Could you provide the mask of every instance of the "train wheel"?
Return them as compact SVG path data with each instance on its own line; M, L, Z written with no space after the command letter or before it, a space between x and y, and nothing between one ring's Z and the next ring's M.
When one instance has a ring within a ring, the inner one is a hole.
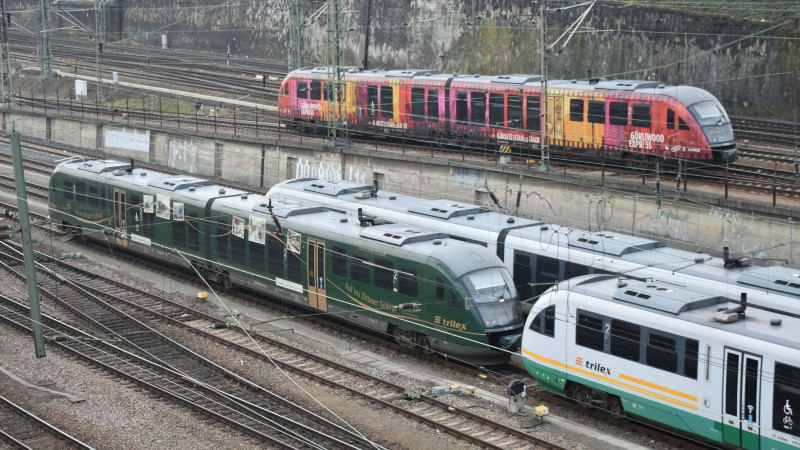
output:
M221 281L222 285L224 288L229 289L233 286L231 282L230 277L227 273L223 273L221 276Z

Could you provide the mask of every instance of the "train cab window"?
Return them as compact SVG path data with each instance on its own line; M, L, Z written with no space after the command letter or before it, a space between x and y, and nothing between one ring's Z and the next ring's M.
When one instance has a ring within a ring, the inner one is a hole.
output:
M570 99L570 121L577 122L584 122L584 100L580 99Z
M418 279L414 270L401 267L398 276L398 292L401 294L412 297L418 297Z
M76 201L81 202L86 202L86 186L85 182L79 181L77 183L76 181L76 186L75 193L76 191L75 199Z
M228 253L230 234L230 227L226 223L222 221L217 222L216 232L214 237L216 242L217 256L219 259L226 260L229 258ZM145 214L146 217L149 214Z
M428 89L427 105L427 109L428 115L427 117L430 122L439 122L439 93L438 89Z
M370 283L370 269L366 262L366 258L358 256L354 256L351 262L351 278L355 281L363 283Z
M675 338L656 333L651 331L649 335L648 345L646 349L646 361L647 365L667 371L675 373L678 368L678 358Z
M288 95L288 83L284 83L281 88L281 95Z
M238 264L243 265L246 263L246 242L244 238L235 235L231 235L231 253L233 261Z
M627 103L623 102L610 102L609 107L609 123L612 125L628 125L628 107Z
M629 322L613 319L611 323L610 353L617 356L634 361L638 361L640 356L640 326Z
M456 91L456 122L463 125L467 124L468 118L468 92L462 91Z
M486 126L486 93L472 92L471 97L471 110L470 121L472 125Z
M334 275L341 276L347 276L347 250L343 248L339 247L332 247L332 271Z
M667 129L674 129L675 127L675 111L672 109L667 109L667 121L666 125Z
M683 355L684 365L683 374L687 377L694 379L697 379L699 360L699 341L692 339L686 339L684 343L684 357Z
M282 242L273 235L269 234L267 239L268 253L268 270L269 274L277 276L284 276L284 250L285 248Z
M504 94L492 93L489 96L489 124L493 127L508 127L508 123L505 122L504 114L505 114Z
M522 110L522 99L520 95L508 95L508 120L507 127L513 129L522 129L522 117L523 119Z
M252 269L259 271L264 271L265 267L265 245L259 242L249 241L249 264ZM281 260L281 270L282 268L282 258ZM282 269L281 274L282 276Z
M554 337L555 317L555 305L552 305L539 312L532 321L530 328L533 331L550 337Z
M200 247L200 238L199 240L200 233L198 215L190 213L187 223L188 227L188 247L192 250L198 251Z
M683 119L679 117L678 119L679 123L679 130L690 130L689 126L686 123Z
M321 98L322 91L321 82L319 81L311 81L310 84L310 99L313 100L320 100Z
M424 120L425 116L425 93L423 88L412 88L411 97L411 106L412 120L419 121Z
M367 103L368 113L370 117L377 117L378 113L378 107L379 103L378 94L378 86L374 85L367 85Z
M307 81L297 81L296 87L297 97L299 99L307 99L309 94L309 82Z
M74 193L74 187L72 182L71 181L67 181L65 180L63 184L63 195L64 199L69 199L69 200L73 199Z
M600 351L603 351L604 347L603 318L593 316L579 312L576 329L576 345L581 346Z
M392 261L382 258L376 257L374 261L375 266L374 269L374 282L377 287L389 290L393 290L393 275L394 273L393 268L394 266Z
M800 437L800 423L796 418L792 420L793 414L793 408L797 408L800 403L800 368L777 362L775 363L775 375L773 387L772 407L773 427L774 430ZM790 420L786 420L787 416Z
M380 91L381 110L381 114L383 118L393 118L394 95L394 91L392 86L381 86Z
M435 281L436 289L436 299L441 302L447 302L448 306L457 308L461 306L460 305L458 298L452 289L448 288L443 280L438 277L437 276Z
M651 109L649 105L634 104L632 108L632 125L636 127L651 128Z
M528 96L526 99L527 103L526 108L527 117L526 122L526 128L530 131L540 131L541 127L540 126L541 119L540 114L540 97Z
M173 245L182 247L186 247L186 221L181 221L173 220L172 225Z
M601 101L588 101L588 116L587 118L589 123L597 123L604 124L606 119L605 108L605 102Z

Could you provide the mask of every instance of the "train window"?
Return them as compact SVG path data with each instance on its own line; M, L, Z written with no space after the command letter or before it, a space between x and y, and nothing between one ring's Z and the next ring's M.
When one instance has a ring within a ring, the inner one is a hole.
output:
M101 207L105 208L106 206L107 208L106 201L107 196L106 192L106 188L105 187L101 187L100 192L100 199Z
M456 308L460 308L461 306L458 298L455 292L451 289L447 289L448 299L448 305L451 307Z
M445 289L444 282L438 277L436 277L435 282L435 296L437 301L439 301L443 302L445 299Z
M471 124L483 126L486 125L486 93L473 92L471 95L471 116L470 118Z
M381 114L383 118L392 118L393 116L394 95L394 91L392 86L381 86L380 91L381 110Z
M328 101L333 101L334 97L334 84L332 83L326 82L323 86L324 98Z
M699 341L692 339L686 339L684 345L685 346L684 353L684 365L683 374L687 377L694 379L697 379L699 359Z
M228 251L230 235L229 231L230 227L223 221L218 221L217 223L216 234L215 238L217 250L217 256L219 259L228 260ZM145 214L146 217L149 214ZM145 224L147 221L145 219Z
M531 323L530 329L540 334L543 334L550 337L554 337L555 315L555 305L546 308L538 313Z
M675 127L675 111L672 109L667 109L667 121L666 125L667 129L674 129Z
M81 202L86 202L86 186L85 182L79 181L77 183L76 181L76 186L75 193L76 191L75 199L76 201Z
M690 130L689 126L686 123L683 119L679 117L678 119L679 123L679 130Z
M588 101L588 122L593 123L599 123L604 124L606 119L605 110L605 102L601 101Z
M376 117L378 114L377 110L379 102L378 99L378 86L374 85L367 85L367 105L370 117Z
M279 276L283 276L284 272L284 250L285 248L282 242L273 235L269 234L267 239L268 253L268 272L272 275Z
M467 124L468 116L468 93L464 91L457 91L456 96L456 120L458 124Z
M526 113L527 113L526 128L530 131L540 131L541 114L540 109L540 97L527 96L527 100Z
M199 224L198 215L190 213L189 218L187 223L188 227L188 245L190 249L195 251L199 250L200 245L199 232Z
M632 108L632 126L639 127L650 128L651 124L651 109L649 105L634 104Z
M628 107L627 103L623 102L610 102L609 107L609 123L612 125L628 125Z
M508 128L517 129L522 129L522 99L520 95L508 95L508 122L507 124Z
M351 263L351 278L355 281L363 283L370 283L370 269L366 262L366 258L358 256L354 256Z
M299 255L293 252L288 252L287 271L287 278L291 281L297 282L301 282L302 278L302 263L301 259Z
M172 221L172 229L173 245L177 246L186 247L186 221Z
M238 264L244 265L246 261L246 242L244 238L238 236L232 235L231 240L231 252L233 261Z
M429 89L428 92L427 104L428 110L428 120L431 122L438 122L439 118L439 93L438 89Z
M411 107L412 119L418 121L424 120L425 116L425 100L424 96L425 94L423 88L412 88L411 97L411 101L412 103Z
M526 302L532 299L532 270L530 260L530 256L516 252L515 256L513 270L513 278L515 282L520 300Z
M67 181L65 180L63 184L63 195L64 199L73 199L73 193L74 187L72 182L71 181Z
M793 407L800 405L800 368L781 363L776 362L772 404L773 429L778 431L796 436L800 436L800 421L793 419Z
M311 81L310 84L310 99L313 100L320 100L321 98L322 93L321 82L319 81Z
M576 344L581 346L600 351L603 351L604 347L603 318L592 316L579 312L576 330Z
M154 221L155 213L148 213L144 212L142 215L143 224L142 231L142 235L149 237L155 237L155 232Z
M589 274L589 267L581 264L573 263L569 262L565 262L564 267L564 275L559 278L564 280L580 276Z
M577 122L584 122L584 100L580 99L570 99L570 121Z
M536 260L536 277L534 283L534 296L539 297L542 293L560 281L560 261L557 259L543 256L539 256Z
M97 187L91 186L88 189L88 201L89 205L94 206L99 206L99 191Z
M505 115L504 94L492 93L489 96L489 122L491 127L508 127L508 123L505 122L504 113Z
M374 261L375 266L374 271L374 282L377 287L389 290L393 290L393 268L394 266L392 261L382 258L376 257Z
M308 81L297 81L296 90L298 99L308 99L309 85Z
M676 339L656 333L651 331L649 336L649 340L646 352L646 361L647 365L674 373L677 371L678 359L676 349Z
M640 354L640 326L629 322L613 319L611 321L611 329L610 352L612 354L629 360L638 361Z
M249 263L250 267L260 272L265 270L265 245L259 242L249 241ZM282 263L281 266L282 269Z
M341 276L347 276L347 250L343 248L339 247L332 247L332 270L334 275Z
M413 297L418 297L418 281L415 270L401 267L398 276L398 293Z

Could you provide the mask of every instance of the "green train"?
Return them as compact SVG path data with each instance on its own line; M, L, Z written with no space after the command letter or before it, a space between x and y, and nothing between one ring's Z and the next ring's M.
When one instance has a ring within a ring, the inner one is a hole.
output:
M398 343L430 353L436 352L474 364L501 364L507 362L521 339L523 320L519 299L510 274L499 259L481 245L451 239L442 233L368 217L356 217L334 209L287 201L271 202L265 197L190 176L167 174L112 160L68 160L58 165L51 176L49 190L50 220L88 239L98 240L175 265L195 268L205 279L229 287L241 287L309 307L393 336Z

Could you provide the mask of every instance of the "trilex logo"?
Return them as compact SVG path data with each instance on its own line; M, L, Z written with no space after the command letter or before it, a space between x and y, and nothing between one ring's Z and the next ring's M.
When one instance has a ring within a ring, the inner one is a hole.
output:
M587 361L580 357L576 357L575 365L582 366L589 370L592 370L604 374L602 375L611 376L611 370L603 366L599 363Z

